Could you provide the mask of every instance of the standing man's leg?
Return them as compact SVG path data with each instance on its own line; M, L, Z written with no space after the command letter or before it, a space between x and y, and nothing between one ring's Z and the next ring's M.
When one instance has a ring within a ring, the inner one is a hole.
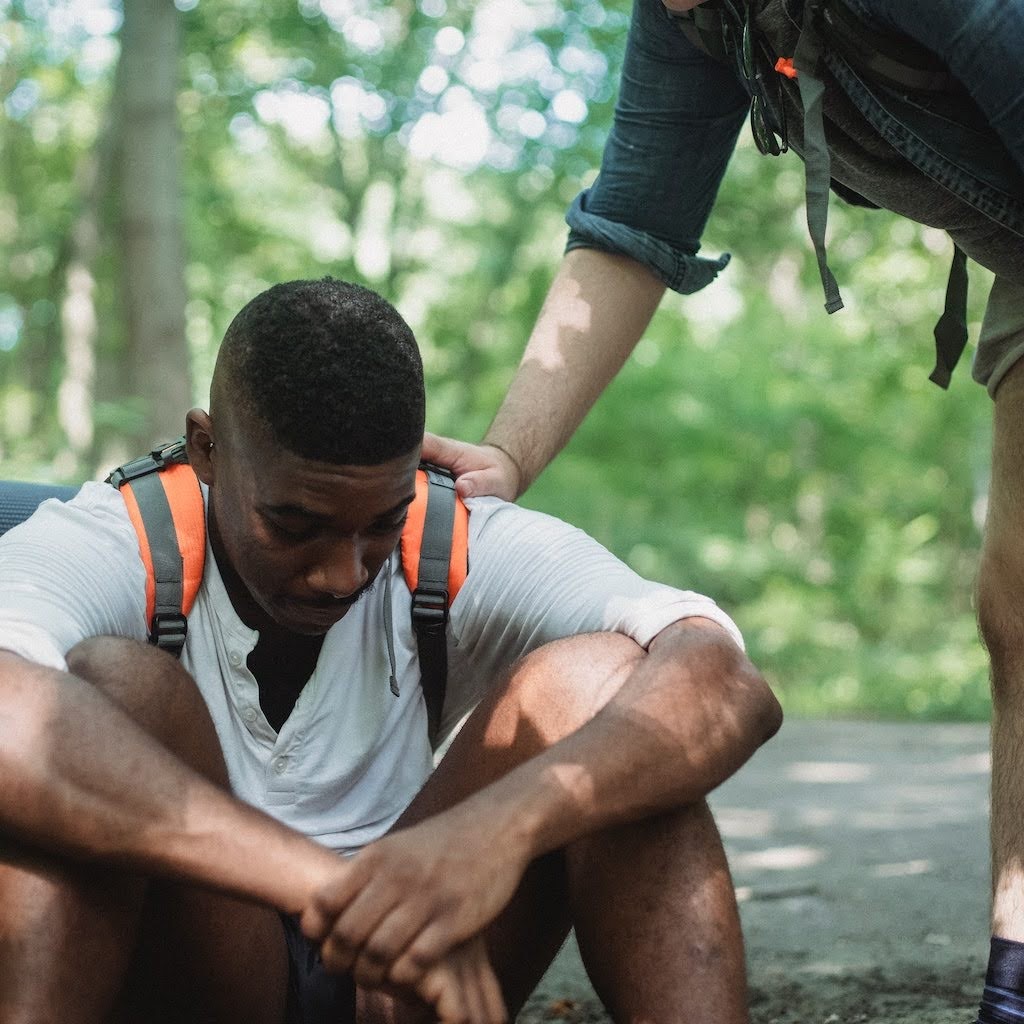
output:
M282 926L276 913L266 908L165 882L150 882L117 868L59 859L6 842L0 843L0 1023L15 1024L52 1020L72 1024L116 1019L158 1021L247 1021L277 1024L284 1019L287 977ZM93 685L186 763L226 787L226 773L213 726L193 682L177 662L161 652L125 640L101 639L83 644L69 655L70 670ZM126 773L125 788L129 793L133 779Z
M978 584L978 614L981 631L990 655L993 699L991 824L993 888L992 932L994 937L979 1020L989 1024L1001 1010L1012 1018L1024 1010L1024 781L1024 362L1017 362L996 389L992 479L984 545Z

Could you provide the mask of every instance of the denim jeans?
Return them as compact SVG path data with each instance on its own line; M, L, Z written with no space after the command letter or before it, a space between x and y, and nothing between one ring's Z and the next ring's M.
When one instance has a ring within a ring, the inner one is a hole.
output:
M728 255L713 260L697 257L700 239L750 101L734 71L694 48L665 13L660 0L635 0L616 112L596 182L574 200L566 216L570 229L567 250L585 246L623 253L649 267L668 287L685 294L706 286L728 262ZM925 173L1010 230L1024 235L1024 79L1018 54L1024 51L1024 0L846 0L864 19L908 33L947 60L1007 146L993 145L982 124L974 134L906 96L895 96L864 83L841 62L829 65L848 94L877 132Z
M599 175L593 186L575 199L566 217L570 230L567 250L586 246L622 253L643 263L672 290L688 295L706 286L728 262L728 255L713 259L697 258L700 239L749 106L749 97L731 70L695 49L667 16L659 0L635 0L613 126L607 141Z
M1019 169L1024 173L1024 73L1021 68L1024 55L1024 4L1019 0L846 0L848 6L867 20L910 36L939 56L957 79L965 86L991 126L1000 137Z
M954 122L945 117L941 103L930 106L926 101L864 82L846 63L833 57L828 66L871 125L912 163L985 214L1020 235L1024 247L1024 76L1021 72L1021 49L1024 45L1024 1L1013 0L845 0L848 6L873 26L910 36L939 56L977 106L976 123Z

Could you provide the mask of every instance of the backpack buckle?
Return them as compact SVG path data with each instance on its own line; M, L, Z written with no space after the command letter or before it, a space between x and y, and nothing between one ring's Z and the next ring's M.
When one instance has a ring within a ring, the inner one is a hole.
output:
M181 654L187 635L187 618L179 612L157 612L152 619L149 639L150 643L177 656Z
M413 594L412 605L412 615L414 626L417 632L423 631L435 633L444 631L449 617L448 600L448 590L425 587L417 587Z
M118 489L125 483L161 470L170 465L187 462L185 438L181 437L156 447L147 454L136 458L111 472L106 481Z

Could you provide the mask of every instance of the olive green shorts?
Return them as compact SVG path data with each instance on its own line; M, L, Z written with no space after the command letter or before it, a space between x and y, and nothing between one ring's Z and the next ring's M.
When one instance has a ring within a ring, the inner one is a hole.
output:
M984 385L993 399L999 385L1007 373L1024 354L1024 284L997 277L992 286L979 338L978 346L974 359L972 373L975 380Z

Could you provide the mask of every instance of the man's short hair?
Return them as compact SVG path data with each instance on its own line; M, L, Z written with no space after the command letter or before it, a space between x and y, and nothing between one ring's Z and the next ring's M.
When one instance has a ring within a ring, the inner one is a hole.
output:
M377 294L361 286L326 277L320 280L299 280L273 286L255 297L235 316L226 333L216 363L213 405L239 405L265 425L276 442L298 456L340 465L375 465L408 453L421 442L424 425L425 400L421 358L413 333L392 305Z

